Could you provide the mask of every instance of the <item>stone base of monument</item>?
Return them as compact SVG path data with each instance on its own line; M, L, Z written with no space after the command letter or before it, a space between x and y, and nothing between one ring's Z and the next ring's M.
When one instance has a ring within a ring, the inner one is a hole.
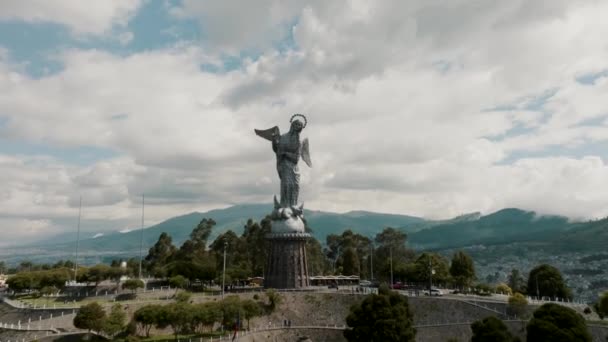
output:
M294 207L290 208L276 207L272 214L271 233L266 236L269 241L269 251L265 269L264 284L265 288L285 289L301 289L309 286L308 265L305 245L307 239L311 237L305 230L305 226L301 216L302 209Z
M310 235L306 233L271 233L266 236L270 243L269 253L265 269L264 288L287 289L301 289L309 287L308 265L307 261L305 244Z

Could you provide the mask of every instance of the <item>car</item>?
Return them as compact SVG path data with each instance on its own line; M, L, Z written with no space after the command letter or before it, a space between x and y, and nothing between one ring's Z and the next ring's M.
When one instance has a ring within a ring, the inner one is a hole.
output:
M372 284L372 282L368 280L362 280L359 282L359 286L364 287L370 287Z
M431 296L443 296L443 292L440 290L436 288L432 288L431 287L430 294L428 289L423 291L424 295Z
M396 282L398 283L394 283L391 287L393 289L399 290L404 288L404 285L400 282Z

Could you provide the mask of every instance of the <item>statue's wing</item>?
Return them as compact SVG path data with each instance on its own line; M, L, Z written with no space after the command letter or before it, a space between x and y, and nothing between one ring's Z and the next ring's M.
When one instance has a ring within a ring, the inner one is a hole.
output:
M301 156L304 161L308 166L312 168L312 162L310 156L309 147L309 143L308 138L307 138L303 140L301 150Z
M273 127L269 129L263 130L254 129L255 133L259 136L267 140L272 141L278 136L280 135L280 131L278 125Z

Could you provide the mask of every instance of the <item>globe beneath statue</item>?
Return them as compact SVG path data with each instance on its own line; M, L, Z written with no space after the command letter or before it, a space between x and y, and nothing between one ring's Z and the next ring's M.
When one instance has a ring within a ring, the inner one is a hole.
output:
M290 208L276 207L271 214L271 233L276 235L277 234L305 234L305 225L302 219L302 208Z

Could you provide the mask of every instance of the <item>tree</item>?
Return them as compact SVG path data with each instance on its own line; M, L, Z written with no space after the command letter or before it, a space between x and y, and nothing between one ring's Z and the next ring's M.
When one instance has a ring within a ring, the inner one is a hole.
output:
M22 271L26 271L31 272L34 265L32 261L26 260L22 261L21 261L18 268L20 272Z
M271 221L269 217L265 217L259 224L250 219L249 219L244 227L242 238L246 244L248 257L251 263L251 271L253 276L262 276L263 274L265 264L268 251L268 241L265 237L271 230Z
M169 284L174 287L176 288L176 292L177 294L177 289L181 289L185 287L188 282L188 281L184 276L180 275L176 275L176 276L170 278L169 280Z
M523 277L520 273L518 269L512 269L511 272L508 277L508 285L514 293L515 292L525 293L525 281Z
M216 264L216 268L220 271L223 267L223 259L225 245L227 250L226 259L226 264L227 268L226 273L230 275L232 279L243 279L252 275L252 265L247 249L248 248L246 240L239 237L231 230L229 230L224 233L219 235L209 247L215 256Z
M508 300L508 304L507 308L510 314L521 317L525 315L528 302L526 298L521 294L519 293L515 293L514 295L510 296Z
M7 279L6 282L10 289L16 292L21 292L27 289L34 287L34 283L35 281L34 276L32 272L22 272L24 273L19 273Z
M134 294L138 288L143 288L145 284L144 283L142 280L138 279L128 279L122 284L122 288L125 289L131 290Z
M200 326L200 332L204 332L212 330L215 323L221 321L223 316L221 308L219 303L215 302L207 302L200 304L195 304L193 307L193 324L196 326Z
M409 309L407 297L400 295L384 286L379 289L379 294L373 294L368 296L360 303L356 304L351 307L350 312L346 319L347 325L352 328L344 331L344 337L349 341L414 341L416 330L413 326L413 317Z
M185 334L189 332L189 329L193 320L193 312L191 304L178 302L163 306L162 307L165 313L167 322L173 329L176 341L179 333Z
M127 316L123 309L123 307L119 304L114 304L111 309L110 313L104 323L103 328L104 333L113 338L117 334L124 330L126 326L126 320Z
M591 336L587 329L584 318L572 309L564 306L552 303L548 303L543 305L534 312L533 317L529 322L527 326L527 341L541 342L545 341L558 342L580 341L587 342L592 340Z
M536 295L540 297L549 297L553 299L561 298L562 299L571 299L572 295L570 290L566 285L558 269L548 264L543 264L536 267L530 271L528 279L528 293Z
M250 319L255 317L261 315L262 312L260 307L258 303L253 300L249 299L248 299L241 301L241 306L243 310L244 316L244 317L247 321L247 329L249 329L249 327Z
M6 271L6 265L4 261L0 261L0 274L4 274Z
M103 329L106 316L106 314L101 305L95 302L82 306L74 318L73 323L76 328L88 330L89 334L92 331L100 331Z
M52 286L44 286L40 291L40 293L44 296L50 296L58 292L58 290L56 287Z
M100 264L89 268L88 273L88 281L93 282L95 283L95 287L96 287L100 284L99 283L105 280L110 278L111 270L112 269L108 266L103 264Z
M276 308L282 302L282 298L280 294L273 289L267 289L265 293L267 297L268 301L268 303L267 307L269 312L272 313Z
M341 269L343 274L354 275L358 275L363 278L367 277L369 273L366 266L371 250L371 239L347 229L340 235L330 235L327 237L328 253L335 262L338 255L337 266Z
M157 324L159 320L159 316L161 309L161 305L146 305L136 310L133 317L134 321L138 323L143 331L145 332L146 338L150 336L149 332L152 327Z
M496 286L496 292L502 294L509 295L510 297L513 293L512 289L507 285L503 283L501 283Z
M199 224L193 230L190 235L190 240L193 241L196 248L201 251L205 251L207 245L207 241L210 235L213 228L217 223L212 219L203 218Z
M227 297L221 301L222 318L222 326L226 329L230 329L235 326L235 325L242 315L243 308L239 297L235 295Z
M468 255L462 251L458 251L453 255L450 268L450 274L456 286L458 286L462 292L465 287L469 287L472 282L475 278L475 270L472 258Z
M148 271L153 273L155 276L159 276L164 277L164 271L163 269L173 255L176 251L176 247L172 243L172 238L166 232L162 232L154 246L150 248L148 254L145 259L146 264Z
M433 283L441 283L449 281L449 269L447 261L439 254L431 253L422 253L415 261L414 273L410 275L413 281L429 284L431 279Z
M108 273L108 278L113 280L116 284L117 286L119 285L122 278L126 273L126 269L121 268L119 264L118 266L114 266L109 268Z
M66 268L60 268L58 269L54 269L42 272L38 272L39 284L42 287L48 286L58 288L63 288L68 280L70 279L70 270Z
M407 264L411 263L415 257L414 251L406 247L407 235L401 231L391 227L387 227L381 232L376 235L374 239L376 247L373 253L374 271L376 278L390 280L390 267L392 259L393 273L395 279L406 280L405 270L407 270Z
M360 264L356 249L349 247L344 250L342 257L342 274L347 275L358 275L360 271Z
M471 326L473 334L470 342L483 342L487 341L500 342L506 342L519 341L519 338L514 338L503 321L493 316L489 316L481 320L475 321Z
M608 291L604 292L599 301L597 302L596 309L601 319L603 319L603 317L608 316Z
M329 261L323 252L323 249L320 242L314 237L306 240L306 244L305 244L307 260L309 267L311 275L322 275L329 271Z

